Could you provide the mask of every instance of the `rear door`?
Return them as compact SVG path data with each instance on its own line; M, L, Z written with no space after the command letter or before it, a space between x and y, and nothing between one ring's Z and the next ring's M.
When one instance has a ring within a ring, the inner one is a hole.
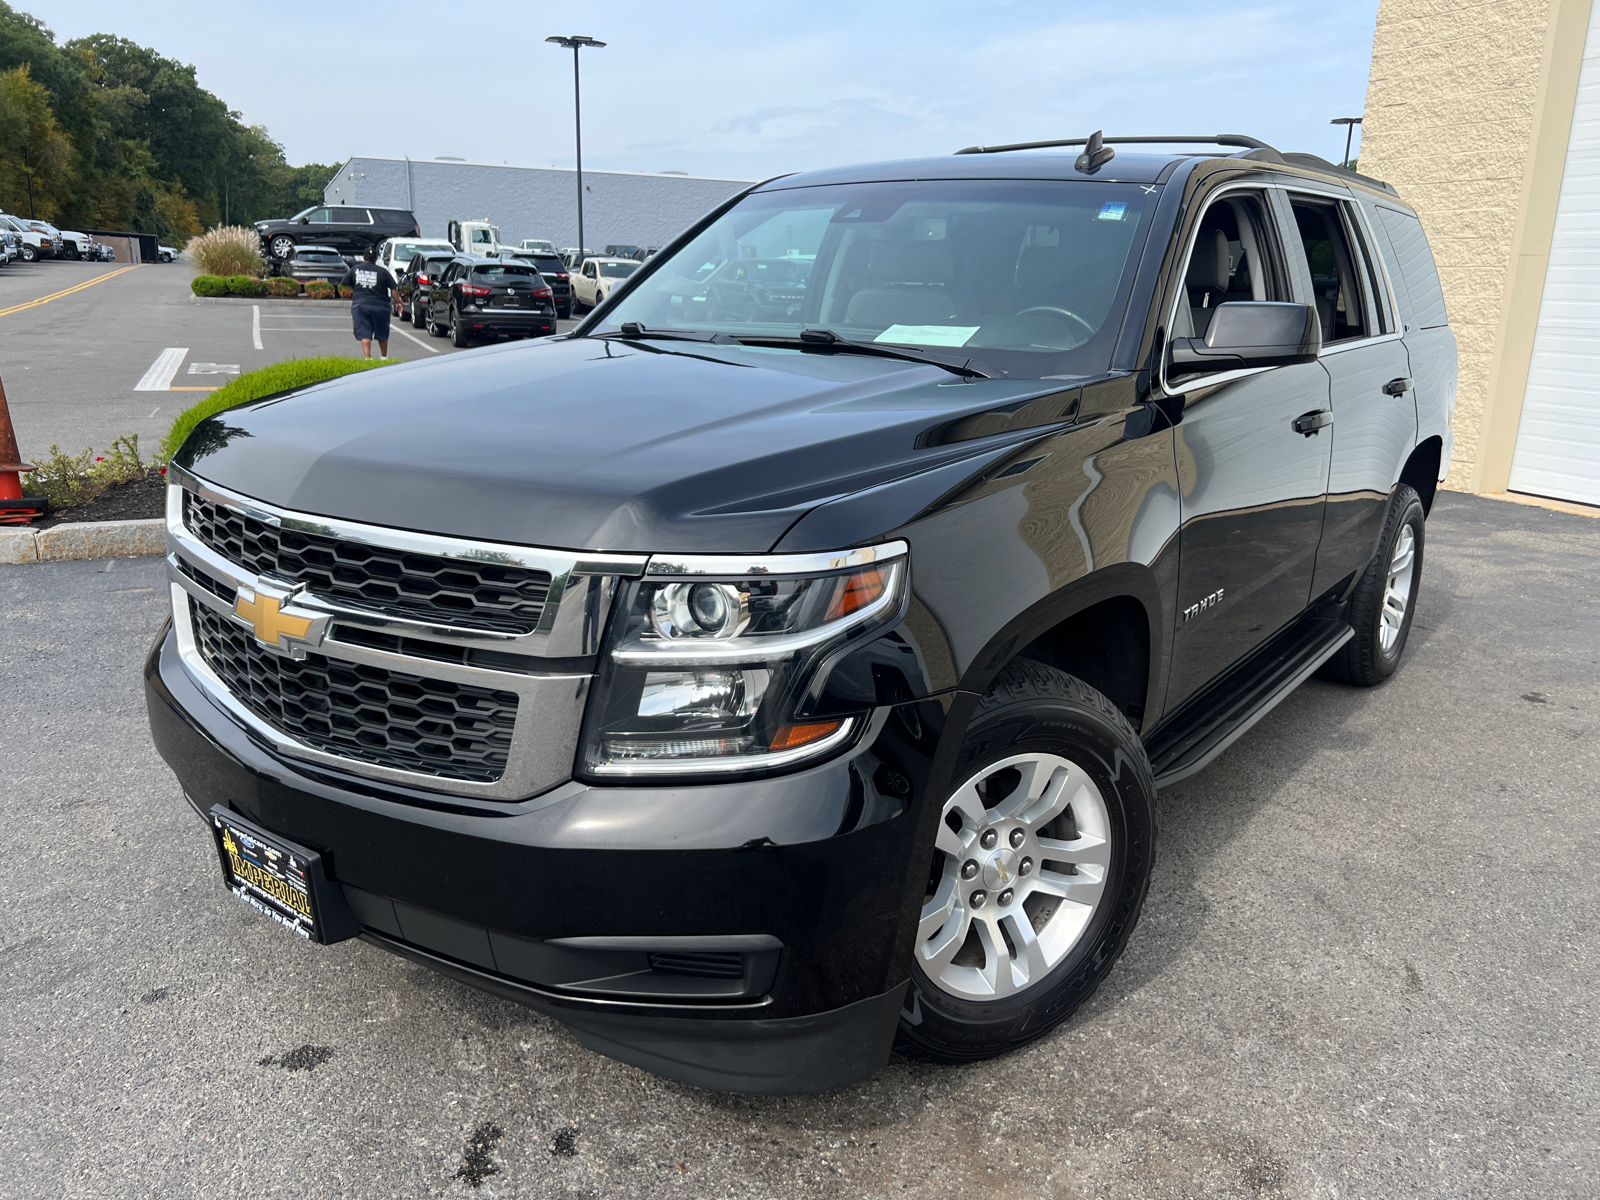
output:
M1328 374L1313 362L1200 379L1184 390L1184 405L1176 433L1177 470L1181 486L1180 576L1167 709L1178 705L1302 614L1309 601L1322 523L1331 441L1321 430L1306 436L1294 428L1297 418L1329 409ZM1174 336L1203 336L1214 308L1234 300L1297 301L1286 259L1285 232L1268 188L1229 187L1212 198L1189 238L1187 265L1167 323Z
M1301 288L1309 287L1323 325L1322 365L1329 375L1332 425L1325 430L1332 445L1326 514L1313 587L1314 597L1339 587L1364 568L1376 548L1385 521L1390 494L1416 441L1416 415L1409 360L1371 231L1354 201L1330 192L1293 189L1283 194L1293 216L1296 237L1289 253Z

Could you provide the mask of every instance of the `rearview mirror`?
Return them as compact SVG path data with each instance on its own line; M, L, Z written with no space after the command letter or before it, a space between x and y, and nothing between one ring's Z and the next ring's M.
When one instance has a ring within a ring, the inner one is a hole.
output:
M1209 373L1241 369L1282 366L1316 361L1320 352L1322 340L1320 320L1315 306L1291 303L1234 301L1223 303L1214 310L1205 338L1173 338L1170 344L1170 369L1174 375Z

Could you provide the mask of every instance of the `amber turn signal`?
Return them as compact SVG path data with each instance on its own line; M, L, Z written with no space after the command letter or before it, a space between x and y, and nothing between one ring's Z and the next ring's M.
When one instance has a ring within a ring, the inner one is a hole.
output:
M825 615L825 620L830 621L850 615L871 604L883 595L888 585L890 568L887 564L868 567L841 578Z
M832 720L797 724L785 724L779 727L770 747L772 751L786 750L806 745L828 736L840 728L843 724L843 720Z

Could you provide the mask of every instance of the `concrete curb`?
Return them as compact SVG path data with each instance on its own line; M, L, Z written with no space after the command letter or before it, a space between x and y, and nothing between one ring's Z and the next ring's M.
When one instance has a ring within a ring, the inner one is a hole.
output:
M336 307L348 310L351 304L351 299L324 299L273 297L202 297L191 294L188 301L192 304L285 307Z
M0 564L14 564L75 559L107 558L157 555L166 553L165 519L64 523L44 530L0 528Z

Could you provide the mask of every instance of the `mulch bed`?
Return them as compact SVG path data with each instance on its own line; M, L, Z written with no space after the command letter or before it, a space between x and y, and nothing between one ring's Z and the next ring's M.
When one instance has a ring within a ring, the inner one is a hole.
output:
M110 486L86 503L54 511L34 524L33 528L44 529L64 522L109 521L160 518L165 515L165 478L157 474L145 478Z

